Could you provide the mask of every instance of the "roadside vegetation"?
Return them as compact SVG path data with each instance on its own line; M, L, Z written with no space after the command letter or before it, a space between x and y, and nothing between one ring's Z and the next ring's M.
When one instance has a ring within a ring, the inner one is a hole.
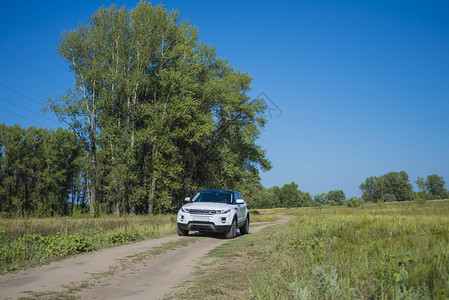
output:
M173 215L153 215L151 216L136 216L89 218L44 218L0 219L0 273L21 269L63 258L76 254L88 252L103 248L150 238L155 238L175 234L176 220Z
M439 299L449 297L449 204L449 200L436 200L423 203L411 202L401 202L363 205L359 207L325 207L261 210L260 212L272 214L283 213L297 217L292 221L281 227L272 227L260 233L240 237L213 250L210 254L213 260L198 271L199 280L189 286L189 293L182 293L177 296L188 299L190 295L219 298L296 299Z
M176 218L169 213L149 216L108 216L96 218L91 218L86 215L82 217L25 218L0 218L0 273L21 269L67 257L73 255L87 252L122 244L151 238L155 238L175 234L176 230ZM251 212L251 222L274 222L280 217L270 212L260 212L256 210Z

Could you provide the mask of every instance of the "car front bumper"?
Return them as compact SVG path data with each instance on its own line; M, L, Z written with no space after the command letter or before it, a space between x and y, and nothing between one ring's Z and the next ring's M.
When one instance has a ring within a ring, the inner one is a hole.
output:
M211 222L197 221L191 221L186 224L184 223L178 223L178 226L180 229L192 231L211 232L225 232L229 230L232 226L233 225L217 225Z
M180 211L177 216L177 223L179 228L185 230L193 231L216 232L224 232L229 230L232 226L233 216L234 216L232 212L224 214L205 215L193 214L187 213Z

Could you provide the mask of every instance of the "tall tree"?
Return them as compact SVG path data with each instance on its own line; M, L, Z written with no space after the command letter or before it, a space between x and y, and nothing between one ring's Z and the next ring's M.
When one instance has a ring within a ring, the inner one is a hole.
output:
M295 182L291 182L290 184L284 184L281 188L279 197L282 207L299 207L300 205L299 193L298 186Z
M365 180L365 182L361 184L359 188L362 190L362 197L363 201L368 203L377 202L381 199L382 195L381 194L381 189L380 184L377 178L378 177L370 177Z
M398 172L391 172L378 177L370 177L365 180L366 181L359 186L363 193L361 198L366 202L375 202L384 201L387 199L394 199L397 201L408 201L413 200L414 196L412 185L410 184L408 175L405 171Z
M260 117L267 106L260 100L251 101L246 93L250 88L251 78L248 74L237 71L224 59L217 57L215 49L200 42L197 29L185 21L179 21L179 13L175 11L168 12L162 5L155 6L141 1L135 9L100 8L89 20L89 24L82 24L76 29L64 33L57 50L68 63L76 78L75 87L64 95L48 101L47 107L69 126L84 141L87 165L85 171L90 208L93 214L95 207L107 211L148 212L173 210L183 193L190 193L201 188L221 187L225 188L246 187L259 183L259 170L267 170L271 167L263 150L255 143L266 120Z
M425 187L428 192L433 196L437 196L441 197L441 195L445 190L444 185L445 187L445 182L443 177L437 175L437 174L427 175L427 179L425 182Z
M412 186L409 180L408 174L404 170L399 172L391 172L384 175L379 178L382 192L385 195L389 194L394 196L397 201L409 201L413 200L414 196Z

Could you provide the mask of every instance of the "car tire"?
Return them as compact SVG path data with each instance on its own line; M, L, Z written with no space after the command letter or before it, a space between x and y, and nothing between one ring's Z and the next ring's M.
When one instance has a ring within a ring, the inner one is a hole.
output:
M249 217L248 215L244 224L240 229L240 232L242 235L250 233L249 232L249 226L250 222Z
M234 219L231 227L226 233L225 231L225 237L228 239L232 239L236 237L237 227L237 223L236 219Z
M178 225L177 228L177 232L179 236L187 236L189 231L190 230L187 230L181 229Z

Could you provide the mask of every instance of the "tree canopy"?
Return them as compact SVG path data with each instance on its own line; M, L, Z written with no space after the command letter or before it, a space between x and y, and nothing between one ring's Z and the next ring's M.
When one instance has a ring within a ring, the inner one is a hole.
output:
M289 184L285 184L281 187L275 186L268 188L261 186L251 194L247 197L248 201L248 206L251 208L258 208L295 207L303 207L312 205L313 200L310 194L302 191L298 188L298 184L292 182Z
M364 202L374 202L397 201L409 201L414 199L414 194L412 186L409 180L408 174L404 171L398 172L390 172L378 177L369 177L359 186L363 193L362 198Z
M80 174L80 156L82 148L76 136L71 132L61 129L54 131L32 127L24 129L16 125L12 127L0 123L0 211L11 216L26 216L31 214L41 216L64 215L74 210L74 204L81 204L79 187L81 179Z
M439 198L446 198L447 196L447 191L445 188L445 183L444 178L436 174L432 174L427 176L427 180L424 182L425 188L430 195L428 195L432 198L438 197Z
M57 49L75 76L75 86L64 95L47 99L46 110L54 113L72 129L82 141L85 155L84 166L88 199L92 214L96 210L134 213L168 211L177 206L184 195L205 188L220 188L249 190L259 183L259 172L271 169L270 163L265 156L265 151L255 143L265 123L263 116L266 105L261 99L252 100L247 96L252 79L248 74L234 69L227 60L217 56L215 48L204 44L199 40L197 28L184 21L180 21L178 11L168 11L161 5L154 6L150 3L141 2L133 9L118 8L114 5L108 8L100 8L89 20L89 24L81 24L75 29L64 32Z

